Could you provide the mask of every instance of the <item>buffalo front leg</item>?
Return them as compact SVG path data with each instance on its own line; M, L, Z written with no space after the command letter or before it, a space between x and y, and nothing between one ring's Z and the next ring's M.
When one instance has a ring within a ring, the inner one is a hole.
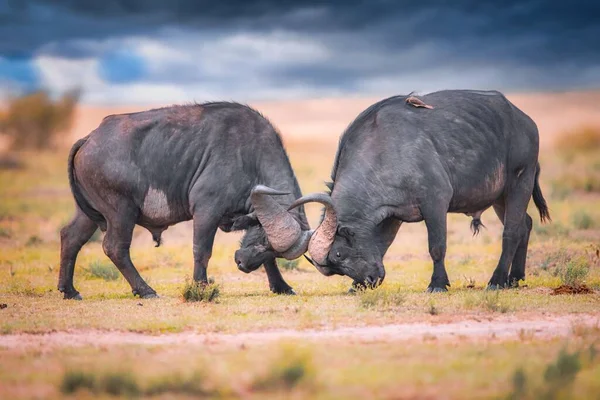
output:
M270 289L273 293L277 294L281 294L296 295L295 291L285 282L277 265L275 257L264 263L265 270L267 274Z
M125 278L131 287L133 294L145 299L158 297L155 291L142 278L133 264L130 257L130 249L133 231L135 224L134 211L123 209L121 214L107 218L107 231L103 241L103 249L105 253L116 266Z
M204 283L208 283L207 270L208 264L212 254L212 250L214 242L214 238L218 229L219 219L205 212L203 212L194 214L193 221L194 230L193 239L194 270L193 277L194 281Z
M58 286L58 290L64 294L64 299L69 299L82 300L80 293L74 287L73 281L75 264L78 254L82 247L92 236L98 226L92 221L77 207L75 216L69 224L62 228L60 233L61 237L61 244L60 267Z
M429 292L445 292L450 285L447 273L445 267L445 258L447 237L446 224L447 215L445 210L440 209L429 211L422 211L426 224L428 235L428 242L429 252L433 262L433 272L431 280L427 290Z

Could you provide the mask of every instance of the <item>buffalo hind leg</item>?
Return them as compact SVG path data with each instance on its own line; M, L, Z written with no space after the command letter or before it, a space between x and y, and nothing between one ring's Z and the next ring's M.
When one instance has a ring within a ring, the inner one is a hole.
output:
M218 227L220 219L215 217L218 213L211 214L210 212L199 212L194 215L193 220L193 242L194 270L193 277L194 281L202 283L208 283L207 270L208 264L211 257L214 240Z
M515 254L510 270L508 282L511 287L518 287L519 281L525 279L525 270L528 246L530 235L532 228L532 219L529 214L525 214L524 226L521 230L523 235ZM494 209L500 221L504 224L504 218L505 208L504 203L502 200L494 204Z
M80 293L74 287L73 281L75 264L78 254L82 247L92 236L98 227L77 207L75 216L69 224L62 228L60 233L61 237L61 246L60 267L58 287L59 291L64 294L64 299L82 300Z
M433 272L431 280L427 290L429 292L445 292L450 285L445 266L445 257L447 241L447 215L445 209L438 208L433 210L422 209L423 216L426 224L428 235L428 242L429 252L433 262Z
M488 289L498 289L510 287L509 270L513 264L511 275L512 279L520 279L524 278L524 274L525 264L531 219L526 213L527 206L531 197L533 186L533 176L526 172L519 177L515 178L504 201L494 205L494 209L500 218L502 209L504 209L503 218L504 227L502 239L502 252L497 266L488 284Z
M509 285L512 287L518 287L520 280L524 280L529 239L533 224L531 216L527 214L525 216L524 226L522 229L523 232L521 240L516 252L510 269L509 278Z
M103 242L103 249L105 253L116 266L125 278L131 287L133 294L145 299L158 297L156 293L144 280L140 275L133 264L130 257L130 249L133 231L137 217L136 211L131 207L122 207L118 209L120 214L107 217L107 230Z
M296 294L292 287L284 280L278 267L275 258L272 258L264 263L264 267L268 277L269 285L271 291L276 294L281 294L294 295Z

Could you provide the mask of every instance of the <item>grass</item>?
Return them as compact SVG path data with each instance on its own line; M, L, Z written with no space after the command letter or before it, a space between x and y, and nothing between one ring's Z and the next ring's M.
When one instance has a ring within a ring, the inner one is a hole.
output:
M583 126L579 128L565 133L557 138L555 145L556 149L564 156L575 156L579 154L592 152L600 150L600 127L592 126Z
M78 255L74 284L84 297L82 302L65 302L56 289L59 268L60 228L71 218L74 208L64 167L65 153L22 154L23 169L0 170L0 301L8 306L0 311L0 333L102 330L167 334L173 332L235 333L293 329L318 329L434 321L440 323L465 320L526 319L544 314L558 315L587 313L597 315L600 293L572 296L549 296L548 291L566 280L584 281L587 286L600 289L600 255L596 255L600 224L587 225L586 219L598 221L599 198L573 186L573 182L561 179L589 170L595 175L596 152L577 153L569 163L559 158L542 159L542 187L546 195L553 180L568 186L562 198L547 197L554 221L546 226L535 223L530 242L525 285L518 289L493 292L483 291L496 265L501 250L502 226L491 209L481 216L487 228L472 238L467 217L454 214L448 216L447 270L452 285L447 293L425 294L432 272L424 224L404 224L385 257L386 281L380 288L349 295L351 280L345 277L324 277L303 259L288 264L278 259L285 280L297 291L297 296L272 295L264 269L246 275L239 272L231 259L241 236L218 233L208 271L220 285L194 286L187 281L193 274L192 227L186 222L163 232L164 244L155 249L149 233L139 227L135 229L131 257L141 275L162 296L156 300L135 299L127 282L105 257L100 240L91 240ZM565 346L564 340L540 340L524 333L522 340L474 343L457 338L451 344L441 339L391 343L297 341L298 355L275 344L261 345L246 342L243 347L227 348L218 345L190 346L109 346L96 348L11 350L0 347L0 397L17 398L24 392L51 398L62 398L62 386L75 387L73 397L86 397L86 392L107 397L110 391L125 391L129 381L138 386L137 396L278 398L288 390L292 397L360 398L423 397L506 397L513 391L513 378L522 383L526 395L544 385L544 373ZM335 155L335 144L328 148L293 144L288 150L304 193L321 190ZM598 365L588 362L579 344L598 337L598 330L571 336L567 345L569 354L579 351L582 366L569 393L573 399L600 392ZM320 218L320 206L311 206L306 209L312 227ZM114 366L124 366L122 378L106 378ZM586 258L588 274L582 274L581 265L568 261ZM218 300L217 306L199 306L192 301ZM43 364L44 375L33 370ZM529 212L538 221L533 205Z
M128 371L112 371L102 374L98 374L74 370L69 370L64 374L60 388L63 394L71 394L76 393L81 390L87 390L95 394L106 394L114 396L137 396L140 392L139 384L132 373Z
M481 340L476 343L460 340L416 340L391 343L375 342L313 342L301 340L295 342L247 343L244 347L185 343L169 346L143 346L133 344L113 347L110 351L99 347L51 348L41 351L35 347L18 350L0 349L3 367L0 371L0 389L5 398L33 397L43 391L44 398L53 399L71 395L75 398L87 398L86 394L105 397L118 392L123 397L159 396L166 398L216 397L263 399L288 397L295 398L521 398L525 399L544 398L546 394L556 394L556 398L595 399L600 391L600 359L597 355L598 331L568 339ZM44 365L43 373L32 372L31 364Z
M114 281L118 279L121 275L115 266L110 262L103 262L95 260L91 262L86 270L86 272L90 277L102 279L106 281Z
M594 228L598 224L594 218L591 214L584 210L578 210L573 214L572 219L573 226L577 229L586 230Z
M398 287L382 287L373 291L368 289L358 291L358 295L361 307L368 309L372 309L385 310L394 309L402 305L406 301L406 297L404 293L402 293Z
M274 390L284 390L288 391L296 387L301 385L306 388L315 388L316 372L312 354L306 348L299 348L290 344L281 348L280 353L274 361L272 361L266 373L256 378L252 386L256 389L265 391Z
M184 286L182 290L182 296L185 302L218 302L218 298L220 294L221 289L219 285L212 283L206 284L199 282L191 281L187 281Z
M585 280L589 274L589 263L587 259L583 257L579 257L575 259L570 259L558 270L558 274L563 284L573 287L577 287L583 285L585 282Z
M596 193L600 192L600 127L582 127L574 131L565 133L557 139L555 146L555 150L562 160L561 172L552 180L553 194L560 198L566 199L572 191L592 193Z

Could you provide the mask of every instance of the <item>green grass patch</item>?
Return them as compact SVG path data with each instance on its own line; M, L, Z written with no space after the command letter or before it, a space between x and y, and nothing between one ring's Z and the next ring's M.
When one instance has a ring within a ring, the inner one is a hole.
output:
M298 386L302 386L305 388L313 388L316 384L316 369L313 360L312 354L307 350L290 345L283 346L278 358L273 361L266 373L255 380L253 387L258 390L289 390Z
M140 387L135 376L131 373L127 371L111 371L103 374L79 371L69 370L64 374L60 388L63 394L72 394L84 389L96 394L106 394L114 396L136 396L140 394Z
M369 289L361 290L357 292L360 306L366 309L378 309L383 310L396 308L403 304L406 300L406 296L401 292L399 287L382 287L373 290Z
M114 281L118 279L121 274L115 266L110 262L104 262L97 260L91 262L86 270L87 275L91 278L103 279L105 281Z
M221 290L220 285L213 283L206 283L191 281L186 281L186 282L182 290L182 296L185 302L217 302L220 295Z
M578 210L573 214L571 219L573 226L577 229L586 230L594 228L598 225L596 221L587 211L583 210Z

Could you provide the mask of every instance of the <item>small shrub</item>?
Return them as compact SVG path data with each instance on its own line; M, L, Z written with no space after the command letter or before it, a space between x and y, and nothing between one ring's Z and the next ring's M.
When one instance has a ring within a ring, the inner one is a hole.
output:
M20 296L33 297L42 297L47 292L48 288L42 287L34 287L30 281L17 278L12 279L8 289L9 293Z
M278 260L278 265L285 270L291 271L292 270L296 270L298 269L299 261L298 259L294 260L291 260L282 259Z
M118 279L120 274L116 267L111 263L94 260L89 266L86 270L87 273L90 277L102 279L106 281L113 281Z
M570 353L563 349L559 354L555 362L547 366L544 376L546 383L559 387L571 384L574 380L576 376L581 369L580 352Z
M207 394L207 391L204 387L205 380L204 375L198 372L193 373L185 376L180 374L176 374L159 378L150 384L145 392L146 395L151 396L166 394L186 394L192 396L202 396Z
M483 292L481 300L481 305L485 307L488 310L494 312L506 313L510 311L510 307L506 301L501 297L499 290L491 291L487 290Z
M389 289L380 288L373 290L362 290L358 292L360 304L363 308L370 309L370 308L389 309L399 306L405 302L405 295L400 292L399 288Z
M0 238L4 238L9 239L12 237L12 233L11 232L8 228L0 227Z
M548 224L542 225L538 220L534 219L533 226L533 231L542 236L553 237L563 237L569 235L569 229L563 225L559 222L555 222Z
M511 396L508 398L515 399L520 399L525 397L527 386L527 377L524 370L522 368L518 368L513 375L512 380L513 390Z
M576 153L582 153L591 152L596 150L600 150L600 127L590 126L583 126L576 130L569 132L567 132L558 137L555 143L555 147L558 152L566 156L572 155Z
M440 311L439 309L431 299L429 302L428 309L429 310L427 310L430 315L439 315Z
M39 149L47 148L60 133L68 132L72 124L75 110L79 97L79 91L68 92L56 101L45 91L39 91L20 97L9 99L7 110L0 114L0 133L7 135L11 142L13 148L20 149L26 148Z
M218 298L220 295L220 285L212 283L206 283L191 281L186 281L186 282L182 291L182 296L185 302L218 302Z
M595 227L596 222L591 215L584 210L578 210L572 217L572 222L574 227L578 229L585 230L590 229Z
M65 394L71 394L76 392L81 389L86 389L90 391L94 391L97 387L96 378L94 375L86 372L69 370L63 376L60 388L61 392Z
M140 391L136 378L130 372L111 372L103 377L99 391L115 396L132 395L137 395Z
M273 362L266 374L258 378L253 385L255 389L262 390L284 389L289 390L300 385L308 387L314 386L316 377L315 368L311 354L307 351L289 346L285 346L278 358Z
M589 264L588 260L583 257L580 257L576 259L571 259L567 260L566 264L558 269L558 275L560 278L562 283L567 286L576 287L583 285L586 277L588 276L589 270Z
M98 375L88 372L68 370L63 376L60 388L63 394L72 394L82 389L86 389L96 394L107 394L115 396L134 396L140 394L140 389L136 379L130 372L116 371L112 371L102 375Z
M39 237L37 235L34 235L30 236L25 244L28 247L33 247L39 245L43 243L43 240Z
M0 155L0 170L15 170L19 169L24 168L24 164L20 159L13 155L9 154L4 154Z

